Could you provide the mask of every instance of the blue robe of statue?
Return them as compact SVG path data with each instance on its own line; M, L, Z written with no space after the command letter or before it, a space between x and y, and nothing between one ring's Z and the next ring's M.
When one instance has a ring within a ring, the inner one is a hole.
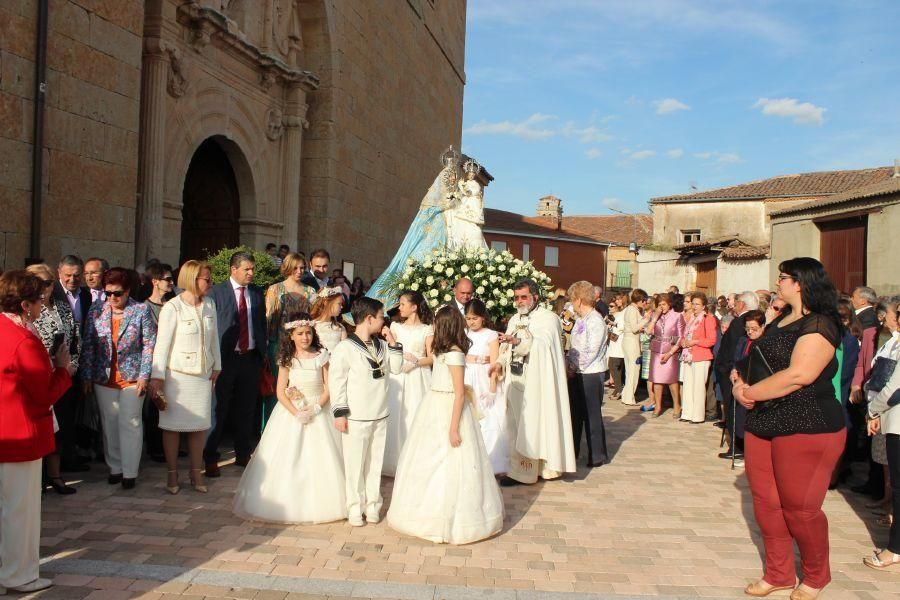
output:
M448 238L446 210L450 207L447 201L447 180L456 181L454 176L447 177L448 171L453 167L448 167L439 174L427 192L413 221L401 245L387 268L372 285L366 295L379 300L387 307L392 307L397 303L400 290L396 288L396 283L391 287L390 282L395 282L407 267L407 258L413 258L419 260L436 249L446 248Z

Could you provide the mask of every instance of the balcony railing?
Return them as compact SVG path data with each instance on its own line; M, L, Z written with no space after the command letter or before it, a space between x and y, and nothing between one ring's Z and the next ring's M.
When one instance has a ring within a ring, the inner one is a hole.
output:
M609 288L632 288L632 274L621 274L611 273L610 277Z

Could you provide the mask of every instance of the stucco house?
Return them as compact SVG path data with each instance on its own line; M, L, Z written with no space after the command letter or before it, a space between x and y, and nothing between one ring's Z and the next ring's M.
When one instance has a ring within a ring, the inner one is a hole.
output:
M812 206L856 189L890 179L894 171L889 166L869 169L819 172L785 175L728 187L687 194L651 198L650 204L654 224L652 246L643 250L639 256L639 286L650 292L663 290L674 284L683 290L700 290L710 294L772 288L772 216L779 211L786 211L798 206Z

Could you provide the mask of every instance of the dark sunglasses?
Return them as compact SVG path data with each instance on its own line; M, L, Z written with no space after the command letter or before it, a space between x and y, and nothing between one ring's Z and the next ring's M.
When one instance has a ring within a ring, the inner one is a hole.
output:
M127 292L123 290L114 291L110 291L106 290L104 292L106 295L108 300L111 296L112 297L118 298L124 296Z
M171 276L165 276L167 277L163 277L162 280L167 282L172 283L174 280L175 279Z

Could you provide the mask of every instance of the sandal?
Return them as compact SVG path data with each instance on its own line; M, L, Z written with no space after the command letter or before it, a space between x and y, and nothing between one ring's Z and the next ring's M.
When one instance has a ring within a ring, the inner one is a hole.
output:
M885 549L875 549L873 552L871 557L865 557L863 561L865 565L873 569L882 570L890 569L900 564L900 555L894 554L892 551L893 557L892 561L886 562L879 557L880 553L889 552Z
M168 470L168 475L175 474L175 477L173 478L175 481L174 485L168 485L168 480L165 488L169 494L174 495L178 494L180 490L180 487L178 483L177 469L175 470Z
M202 481L201 476L202 478L203 469L191 469L191 474L190 478L191 484L194 490L200 493L208 493L208 488ZM196 472L197 477L193 476Z
M780 591L793 590L796 584L787 586L772 586L770 583L768 588L763 585L763 583L768 583L762 580L751 583L751 584L744 588L744 593L749 596L756 597L765 597Z

